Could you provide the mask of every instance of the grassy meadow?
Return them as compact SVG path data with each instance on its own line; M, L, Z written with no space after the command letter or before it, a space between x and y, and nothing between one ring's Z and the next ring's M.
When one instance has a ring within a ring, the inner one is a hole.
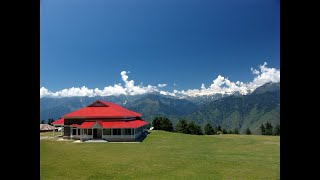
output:
M204 135L200 136L166 132L153 130L142 143L76 143L61 141L57 141L50 139L40 140L40 175L42 180L47 179L145 179L253 179L280 179L280 136L240 135Z

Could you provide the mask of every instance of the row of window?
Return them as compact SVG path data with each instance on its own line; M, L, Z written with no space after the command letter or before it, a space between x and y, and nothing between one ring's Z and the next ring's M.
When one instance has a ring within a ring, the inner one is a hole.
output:
M134 130L132 129L123 129L123 133L122 135L134 135ZM122 129L112 129L112 134L115 135L121 135L121 130ZM90 135L92 135L92 129L83 129L83 134ZM103 129L103 135L111 135L111 129ZM73 136L74 135L81 135L80 134L80 129L74 129L72 131ZM77 134L77 130L78 130L78 134Z

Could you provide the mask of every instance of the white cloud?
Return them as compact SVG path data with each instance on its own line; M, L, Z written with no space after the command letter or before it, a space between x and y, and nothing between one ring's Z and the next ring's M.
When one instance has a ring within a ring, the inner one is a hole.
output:
M260 66L260 70L256 77L255 77L253 81L248 84L248 88L252 90L253 90L262 85L269 82L273 82L275 83L280 82L280 70L278 70L274 68L269 68L268 69L266 61L264 64ZM257 71L259 70L254 70Z
M235 92L239 92L242 94L246 94L250 91L254 90L258 87L266 83L271 82L280 82L280 69L268 68L265 61L264 64L259 66L258 70L251 67L251 71L254 77L252 81L247 83L242 82L238 81L234 82L220 75L215 79L212 82L207 89L204 83L202 83L200 89L196 89L180 90L174 89L173 92L161 91L157 88L162 88L167 86L167 84L159 84L156 86L149 85L143 86L141 82L137 87L134 83L134 80L130 80L127 74L131 72L123 71L120 73L122 81L124 82L124 87L119 83L112 86L107 86L102 89L94 88L96 89L90 89L85 86L80 88L74 87L55 92L50 91L44 87L40 87L40 97L60 97L83 96L99 96L138 95L153 92L158 92L163 95L178 96L198 96L220 94L230 94ZM175 83L173 85L175 89L177 86Z
M52 92L51 92L47 89L45 87L41 87L40 90L40 98L43 97L47 96L51 96Z
M207 88L206 89L204 84L203 82L200 89L194 89L184 90L176 92L177 93L188 96L201 96L205 95L222 94L230 94L235 92L239 92L242 94L246 94L250 91L254 90L258 87L266 83L273 82L275 83L280 82L280 69L270 68L267 67L267 63L265 61L264 64L259 66L259 70L251 68L251 70L254 76L254 78L252 82L246 83L238 81L234 82L230 81L229 79L224 77L220 75L215 79L213 81L211 85Z
M160 94L165 95L176 96L176 94L175 93L171 93L166 91L160 91Z
M165 87L168 85L166 84L158 84L159 89L160 88Z
M260 73L258 70L254 69L251 67L251 70L254 75L259 75Z
M112 86L108 86L104 87L105 88L101 90L97 88L93 89L88 89L88 88L84 86L80 88L76 87L77 88L73 87L68 89L64 89L60 91L54 92L54 93L43 87L40 88L40 98L43 97L62 97L83 96L87 96L91 97L96 96L109 96L116 95L114 96L123 95L136 95L143 94L151 92L157 92L159 91L156 86L150 86L152 85L144 86L140 85L136 86L134 85L134 81L132 80L128 80L128 76L126 71L122 71L120 74L122 79L125 83L124 87L120 84L116 84Z

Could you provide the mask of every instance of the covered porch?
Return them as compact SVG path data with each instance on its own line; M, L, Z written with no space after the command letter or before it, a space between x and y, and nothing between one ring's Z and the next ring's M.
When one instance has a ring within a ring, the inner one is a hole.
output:
M83 141L94 139L100 139L108 141L134 141L138 138L146 131L147 131L146 125L143 125L139 127L133 128L113 128L103 127L102 123L96 122L84 122L83 124L79 125L76 124L70 125L70 138L75 139L79 139Z

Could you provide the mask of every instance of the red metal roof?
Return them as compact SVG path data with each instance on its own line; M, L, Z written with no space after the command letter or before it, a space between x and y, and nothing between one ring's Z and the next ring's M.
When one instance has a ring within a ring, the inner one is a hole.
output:
M131 121L106 121L101 123L103 123L102 127L105 128L137 128L142 126L148 124L148 123L142 120L133 120Z
M64 125L64 118L61 118L57 120L51 123L51 124L56 125Z
M83 128L87 129L92 127L96 122L95 122L89 121L91 122L84 122L77 128Z
M149 123L142 120L132 120L130 121L97 121L98 124L103 128L137 128L145 125ZM94 126L96 122L92 121L86 121L88 122L84 122L77 128L86 128L84 129L92 128L92 126Z
M120 106L116 104L99 100L90 105L72 112L65 115L64 114L64 118L99 118L106 117L104 118L113 117L138 117L142 116L141 114L131 111ZM97 103L103 104L102 105L96 106L94 105Z

